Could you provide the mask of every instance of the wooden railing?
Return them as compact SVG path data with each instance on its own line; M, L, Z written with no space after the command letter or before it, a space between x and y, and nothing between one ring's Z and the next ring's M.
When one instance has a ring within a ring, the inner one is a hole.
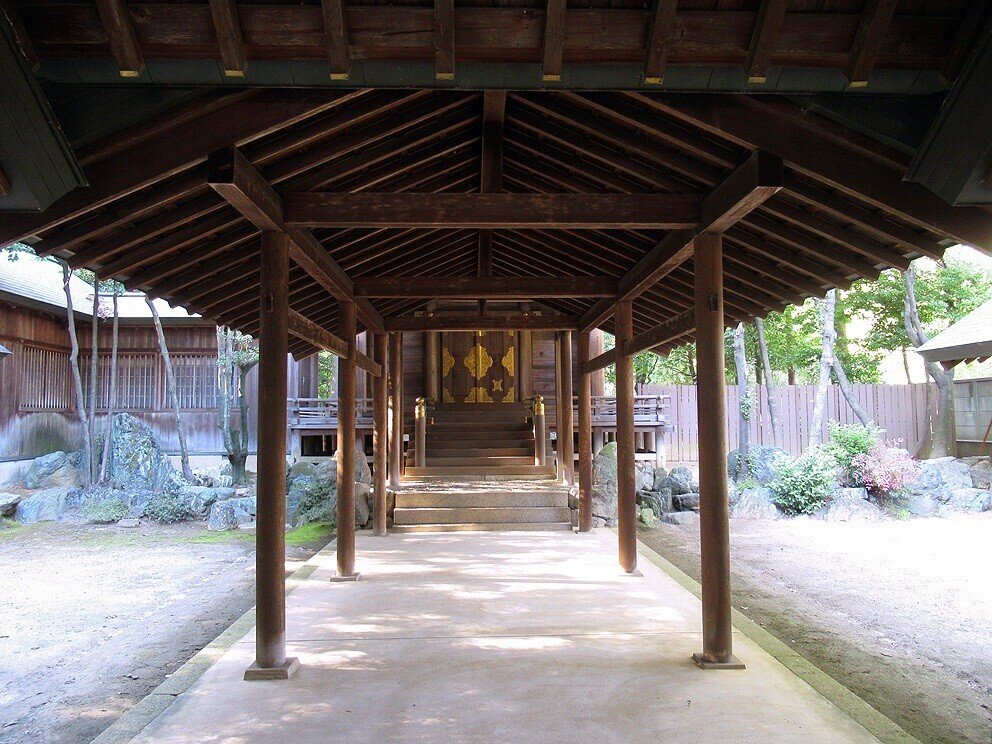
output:
M337 427L338 415L338 400L325 398L298 398L288 400L288 406L291 425L295 428L332 429ZM371 426L372 420L372 398L365 397L356 399L356 417L358 424Z
M670 404L670 396L664 395L639 395L634 397L634 424L647 425L655 424L660 426L666 423L666 411ZM593 425L612 425L616 423L617 401L616 397L610 396L593 396L591 420ZM575 410L575 421L578 415L577 403L572 403Z

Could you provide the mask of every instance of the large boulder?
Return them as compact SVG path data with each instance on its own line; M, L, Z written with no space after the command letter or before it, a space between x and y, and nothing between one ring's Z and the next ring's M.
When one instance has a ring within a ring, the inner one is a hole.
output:
M183 498L187 501L190 511L200 518L207 517L214 503L234 498L236 492L233 487L183 486L180 492Z
M774 479L773 463L779 455L786 454L781 448L769 445L750 445L748 449L748 456L749 473L759 485L765 486ZM739 480L741 475L740 450L733 450L728 454L727 459L728 474L730 479L735 482Z
M653 484L649 490L657 491L661 491L663 487L662 483L668 476L668 471L665 467L659 466L654 469Z
M128 514L129 508L129 497L125 492L102 486L98 486L79 493L79 499L77 519L89 523L96 523L101 524L117 522ZM74 500L70 496L70 501Z
M666 478L662 479L658 486L657 490L666 489L671 490L672 494L677 496L690 493L695 491L692 472L687 468L683 466L677 466L670 471Z
M213 531L232 530L254 522L256 515L256 498L252 496L234 498L216 502L210 507L207 529Z
M300 461L292 464L287 471L287 521L293 525L317 522L336 523L337 481L337 452L333 457L318 461ZM356 451L354 475L356 485L355 494L355 524L360 527L366 525L370 519L372 502L372 473L363 451Z
M774 503L771 491L766 487L762 486L754 488L743 489L738 493L730 508L730 517L737 519L766 520L778 519L782 513Z
M652 490L654 483L654 467L652 463L648 461L635 461L635 490L639 491L644 490Z
M920 473L916 482L910 486L910 490L915 493L930 493L940 501L946 501L952 491L963 488L972 488L973 484L970 467L965 461L952 457L945 457L920 461Z
M64 487L39 490L19 502L16 507L15 516L18 522L22 524L30 524L45 521L55 521L62 517L66 510L68 497L72 489Z
M80 463L80 453L74 453L68 454L60 450L34 459L28 471L24 477L24 487L30 490L67 487L73 489L82 485L82 474L77 467Z
M673 497L674 509L681 511L699 511L700 495L697 491L691 493L676 495Z
M152 429L145 423L127 413L115 415L111 444L109 480L112 487L130 492L146 491L157 493L165 491L176 494L185 483L181 475L175 468L156 440Z
M939 505L936 512L937 516L946 516L956 513L970 513L987 511L992 505L992 491L980 488L960 488L952 491L946 500Z
M992 458L982 456L980 457L973 457L963 458L964 462L968 464L972 481L972 486L976 488L985 489L992 489Z
M831 499L814 514L816 516L829 522L873 522L880 521L885 517L879 507L858 495L843 493ZM859 489L842 489L846 491Z
M11 517L13 516L20 501L24 500L24 495L19 493L0 492L0 517Z
M615 524L618 515L617 506L617 447L615 441L606 444L593 460L593 475L592 508L594 517L600 518L607 524Z

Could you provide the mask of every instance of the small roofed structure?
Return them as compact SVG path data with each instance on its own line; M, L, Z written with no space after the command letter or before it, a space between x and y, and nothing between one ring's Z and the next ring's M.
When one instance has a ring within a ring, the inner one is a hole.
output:
M963 362L982 361L992 357L992 300L985 303L916 349L919 354L928 362L936 362L949 369Z

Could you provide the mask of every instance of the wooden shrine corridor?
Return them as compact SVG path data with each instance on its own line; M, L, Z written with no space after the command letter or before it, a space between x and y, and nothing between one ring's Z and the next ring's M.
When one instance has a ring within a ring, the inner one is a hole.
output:
M138 735L140 742L234 741L245 744L275 740L301 742L625 742L876 742L875 737L736 630L735 650L748 669L731 673L701 673L689 656L701 646L699 601L647 558L641 561L643 576L625 576L616 564L616 534L602 529L589 533L549 532L359 535L357 541L358 582L333 582L335 559L332 546L311 560L317 568L287 598L288 653L301 659L301 670L287 681L245 683L242 677L254 654L254 631L235 643L184 692L174 685L161 702L169 706Z

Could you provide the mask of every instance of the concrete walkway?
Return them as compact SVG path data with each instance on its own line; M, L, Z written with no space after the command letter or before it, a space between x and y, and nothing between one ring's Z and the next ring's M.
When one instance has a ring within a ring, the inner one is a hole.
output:
M318 569L288 597L289 652L302 660L303 668L290 682L243 682L242 673L253 659L253 631L235 645L137 737L144 742L552 742L694 742L876 742L867 731L738 632L734 651L747 665L746 671L700 671L689 659L701 647L698 599L654 565L641 558L642 578L621 575L616 558L616 536L608 530L591 533L471 533L358 536L359 583L330 583L334 554L317 555Z

